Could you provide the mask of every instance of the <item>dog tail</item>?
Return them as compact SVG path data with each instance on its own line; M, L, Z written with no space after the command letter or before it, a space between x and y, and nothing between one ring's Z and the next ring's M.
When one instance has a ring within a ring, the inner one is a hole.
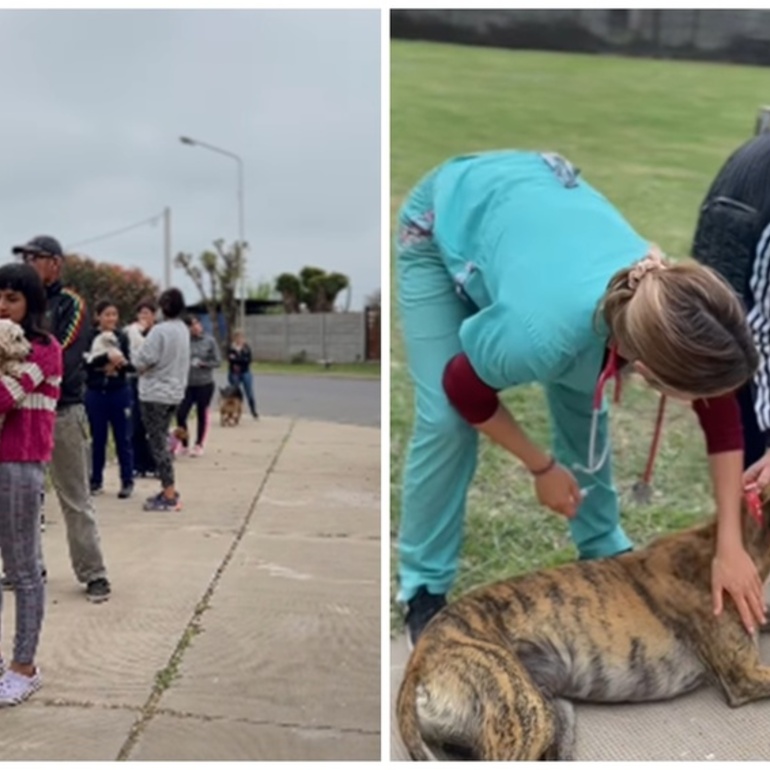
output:
M412 761L429 761L432 757L427 753L420 729L417 705L418 672L413 668L408 666L398 694L396 708L396 716L402 740Z

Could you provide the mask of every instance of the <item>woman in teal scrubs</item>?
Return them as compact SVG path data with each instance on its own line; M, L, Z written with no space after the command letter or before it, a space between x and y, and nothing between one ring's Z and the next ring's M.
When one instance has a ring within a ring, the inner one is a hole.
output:
M763 619L762 584L743 546L740 531L742 436L734 391L750 378L759 364L739 300L717 274L697 264L668 265L655 246L637 234L610 202L586 182L569 162L554 153L498 151L453 158L428 173L412 191L399 212L397 243L399 312L415 394L415 422L404 474L398 551L399 599L407 609L406 621L411 642L443 604L456 575L468 488L476 468L479 431L514 454L532 474L539 502L568 517L571 534L581 559L608 557L630 549L631 543L620 524L618 497L612 480L607 412L596 385L601 371L611 375L619 364L630 363L661 393L690 400L710 398L721 409L700 409L701 423L720 413L735 431L709 453L719 519L720 545L714 567L715 612L720 610L723 590L732 595L748 627ZM496 396L499 390L536 381L544 386L552 424L554 455L535 445Z

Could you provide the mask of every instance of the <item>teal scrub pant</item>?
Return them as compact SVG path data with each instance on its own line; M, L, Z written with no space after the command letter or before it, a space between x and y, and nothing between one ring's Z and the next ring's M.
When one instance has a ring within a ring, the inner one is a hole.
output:
M454 283L431 236L432 174L416 187L400 211L396 238L398 306L409 371L414 386L415 412L413 432L408 449L403 482L398 541L399 602L408 602L422 585L432 594L446 594L454 583L462 541L467 492L476 470L478 433L450 406L441 383L446 363L461 351L459 332L462 321L476 309L458 294ZM573 470L581 487L589 490L569 528L580 557L586 559L610 556L632 547L619 522L619 500L612 481L611 458L600 470L592 476ZM573 390L562 384L545 385L555 457L567 468L587 463L593 395ZM601 453L610 437L606 404L598 420L597 453Z

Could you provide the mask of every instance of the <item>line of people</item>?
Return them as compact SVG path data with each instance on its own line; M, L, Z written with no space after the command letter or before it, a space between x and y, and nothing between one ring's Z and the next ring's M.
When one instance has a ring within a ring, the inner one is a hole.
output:
M160 479L161 490L142 505L146 511L180 511L182 503L175 482L173 460L168 439L172 419L185 428L192 405L198 409L198 432L193 454L202 454L209 422L208 413L214 392L214 371L221 363L217 344L196 319L184 319L185 304L182 292L173 287L163 292L156 303L149 299L138 304L135 322L120 330L118 307L110 299L96 303L94 328L89 328L87 304L76 292L62 285L61 276L65 255L57 239L41 235L12 250L22 261L0 266L0 318L20 324L32 349L19 373L0 376L0 545L3 567L2 588L15 591L16 625L12 655L7 665L0 651L0 708L25 701L43 683L35 659L43 620L46 572L41 543L41 518L48 474L63 514L72 568L89 601L99 603L109 599L112 590L104 560L92 497L103 489L108 433L112 430L121 478L119 497L126 500L133 494L135 478L153 475ZM251 355L241 336L234 341L230 377L242 384L256 417L249 367Z

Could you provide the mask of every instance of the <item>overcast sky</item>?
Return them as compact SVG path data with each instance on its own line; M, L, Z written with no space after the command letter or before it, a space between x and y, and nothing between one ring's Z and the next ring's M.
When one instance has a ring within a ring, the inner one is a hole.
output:
M380 287L380 29L378 10L343 11L0 11L0 155L0 247L10 257L11 246L43 232L59 238L65 247L128 226L171 207L173 252L202 252L217 238L237 239L236 163L210 151L181 144L177 138L184 134L242 155L245 169L245 233L250 246L249 281L254 284L308 264L348 274L353 286L352 308L360 308L366 296ZM160 223L79 247L97 260L137 266L161 282L163 277L163 230ZM172 278L194 302L199 298L191 284L176 268Z

